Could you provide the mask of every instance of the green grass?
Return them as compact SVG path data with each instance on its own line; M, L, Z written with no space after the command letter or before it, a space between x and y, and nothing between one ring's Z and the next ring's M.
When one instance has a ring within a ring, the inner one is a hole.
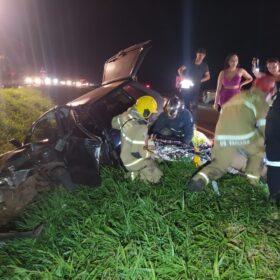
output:
M103 183L99 188L82 187L73 193L68 193L61 189L41 195L15 222L17 229L30 229L42 222L45 226L42 234L37 240L21 239L0 243L0 279L148 279L273 279L280 280L280 211L267 202L268 191L266 185L250 186L244 177L228 175L219 181L221 196L217 196L209 186L205 192L192 194L184 190L185 184L195 170L193 163L183 162L161 164L165 175L159 185L151 185L126 179L121 170L107 169L102 170ZM11 148L4 145L5 141L14 137L21 139L32 122L53 104L36 90L24 89L0 91L0 128L3 132L0 136L0 149L3 151Z
M26 88L21 88L17 89L0 89L0 129L1 133L0 140L0 153L10 150L14 148L8 141L13 138L23 141L25 135L27 131L31 126L32 123L44 112L52 107L53 105L49 98L44 97L39 90Z
M191 163L180 162L162 165L165 175L161 183L157 185L148 185L141 182L132 182L124 178L121 170L103 170L103 182L101 187L95 188L84 187L72 194L61 190L41 196L25 213L23 217L17 221L17 228L30 228L41 222L45 224L43 234L36 240L25 239L12 241L3 244L0 253L0 279L280 279L280 254L279 250L280 238L279 210L267 203L267 191L264 185L253 187L248 184L245 178L229 175L219 182L221 194L218 198L209 187L205 192L192 194L184 191L185 183L195 169Z

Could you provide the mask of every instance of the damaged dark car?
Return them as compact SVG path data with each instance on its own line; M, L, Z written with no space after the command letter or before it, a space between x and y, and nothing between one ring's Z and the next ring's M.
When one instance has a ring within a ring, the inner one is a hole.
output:
M8 219L14 216L40 192L61 184L70 191L74 189L77 184L95 186L99 185L101 180L99 170L102 165L116 166L121 165L119 157L120 147L120 132L111 129L111 121L113 117L123 112L133 105L138 98L144 95L151 95L158 101L160 113L163 106L163 99L159 93L137 82L137 74L144 57L151 46L150 41L126 48L105 62L102 82L100 86L63 106L57 106L47 112L34 122L22 145L15 139L10 141L17 148L0 156L0 225L6 223Z

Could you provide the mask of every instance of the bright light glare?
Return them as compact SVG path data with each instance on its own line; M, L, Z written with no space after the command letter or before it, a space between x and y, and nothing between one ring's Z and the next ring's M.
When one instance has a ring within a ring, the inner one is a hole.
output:
M66 83L63 79L62 81L60 81L61 86L62 85L66 85Z
M33 83L33 79L30 77L26 77L25 80L25 84L32 84Z
M82 83L78 81L77 80L76 85L77 87L81 87L82 85Z
M53 85L57 85L59 81L57 78L54 78L52 81Z
M41 85L42 82L40 78L38 77L37 76L34 80L34 83L37 85Z
M72 86L72 81L71 80L67 80L66 85L68 86Z
M191 80L187 79L185 79L180 82L181 86L181 88L186 89L188 89L194 86L194 84Z
M45 85L51 85L51 79L48 77L47 76L44 80Z

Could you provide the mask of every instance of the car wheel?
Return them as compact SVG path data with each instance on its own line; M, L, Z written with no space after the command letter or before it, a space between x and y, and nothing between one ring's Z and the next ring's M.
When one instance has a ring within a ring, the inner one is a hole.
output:
M77 187L77 186L72 180L70 174L65 168L61 167L56 167L58 168L53 169L50 174L53 179L58 183L62 184L65 188L66 189L71 192L72 191L74 191Z

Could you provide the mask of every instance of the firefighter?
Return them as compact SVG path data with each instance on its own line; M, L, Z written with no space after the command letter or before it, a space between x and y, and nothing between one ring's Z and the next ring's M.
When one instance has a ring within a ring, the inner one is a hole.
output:
M270 195L271 200L276 203L279 208L280 206L280 146L280 133L279 129L280 125L280 103L279 80L277 83L277 91L273 98L273 102L271 106L267 115L266 122L265 134L266 142L266 152L267 178L267 182L269 187ZM278 75L278 79L280 80L280 75Z
M149 148L148 150L147 139L148 127L149 121L154 113L157 113L157 102L152 96L142 96L137 100L135 105L122 114L113 118L112 123L113 128L121 130L121 159L125 167L129 172L132 180L137 177L141 180L153 183L158 183L163 174L156 162L152 159L153 153Z
M212 180L218 179L224 175L232 164L232 160L238 152L247 156L247 164L245 169L245 173L250 183L255 186L258 183L261 172L261 163L264 153L264 138L265 120L271 98L275 85L275 79L271 76L263 76L255 81L254 85L250 90L235 96L231 99L223 107L216 127L214 145L212 152L212 159L211 163L207 165L194 175L188 185L189 191L200 191Z
M193 119L192 115L189 110L183 108L181 100L176 96L169 99L164 109L164 112L160 114L160 115L154 123L149 131L149 134L153 135L152 138L154 137L166 140L172 140L181 142L185 144L190 144L191 140L192 140L194 127Z

